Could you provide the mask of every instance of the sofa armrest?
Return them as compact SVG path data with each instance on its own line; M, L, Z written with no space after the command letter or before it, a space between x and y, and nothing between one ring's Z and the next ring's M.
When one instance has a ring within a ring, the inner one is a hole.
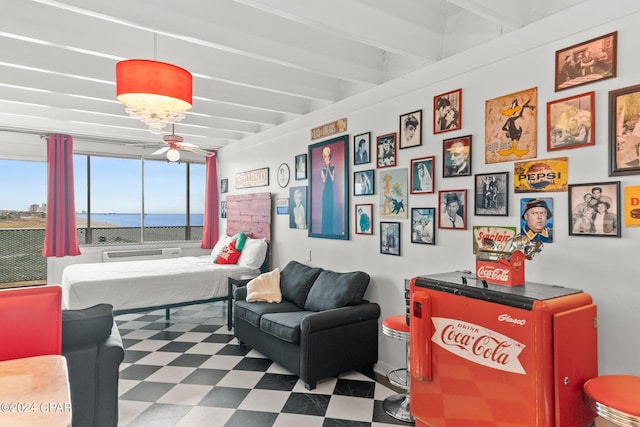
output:
M317 331L334 328L340 326L379 318L381 311L378 303L366 303L362 304L317 312L305 316L301 321L301 333L306 334Z
M124 358L124 349L122 339L115 321L114 320L111 335L103 342L98 345L97 357L96 388L96 399L99 403L96 408L95 417L95 426L102 427L110 427L117 426L118 418L118 397L119 367Z
M235 301L241 301L246 300L247 292L247 287L245 286L242 286L234 288L233 292L233 296Z

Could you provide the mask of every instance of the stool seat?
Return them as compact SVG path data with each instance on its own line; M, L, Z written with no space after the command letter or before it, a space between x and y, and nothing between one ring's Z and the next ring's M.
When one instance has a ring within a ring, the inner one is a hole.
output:
M392 338L401 340L406 342L407 367L391 370L386 376L392 384L406 390L406 393L393 395L386 398L383 402L383 410L390 416L401 421L409 423L414 423L414 419L410 410L409 381L409 374L408 370L409 362L409 348L410 330L405 315L398 315L385 318L382 323L382 330L383 334ZM404 372L405 376L404 381L399 380L399 372Z
M409 337L410 333L409 326L406 322L406 315L397 315L395 316L391 316L384 319L382 325L382 330L383 334L389 336L389 337L406 341L409 341Z
M585 382L583 386L584 395L584 399L588 406L595 410L598 415L607 420L624 427L640 426L640 377L628 375L606 375L594 378Z

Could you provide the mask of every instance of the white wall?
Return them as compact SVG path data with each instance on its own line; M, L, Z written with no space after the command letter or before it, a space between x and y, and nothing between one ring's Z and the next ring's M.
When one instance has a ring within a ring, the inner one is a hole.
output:
M621 180L622 187L640 184L640 176L608 177L608 91L640 83L640 61L637 50L640 33L640 3L635 0L608 1L586 1L581 5L418 71L409 76L392 82L223 149L219 153L219 178L229 178L230 194L264 190L273 192L275 197L288 197L288 188L282 189L276 184L275 173L279 164L285 161L293 171L295 155L308 152L310 128L344 117L348 118L351 160L354 134L371 131L373 143L376 135L398 131L400 114L423 109L423 146L398 151L398 167L408 167L411 158L436 155L436 192L432 195L409 195L408 207L437 207L437 190L473 188L473 177L442 179L442 139L469 134L473 136L473 173L509 171L513 177L513 162L485 165L484 160L484 109L486 100L534 87L538 87L538 158L569 157L569 184ZM510 183L509 217L476 217L468 210L467 231L436 230L436 246L410 244L410 221L401 221L402 244L400 257L380 254L378 216L379 184L375 196L350 197L350 240L335 240L307 237L307 231L289 229L288 216L274 216L273 234L273 266L283 266L291 259L306 262L305 250L312 250L312 264L338 271L363 270L373 277L366 297L381 304L383 317L404 313L404 278L461 269L474 270L471 230L472 225L502 225L519 227L519 202L521 197L534 197L538 193L514 194ZM640 321L640 292L636 281L638 268L632 265L640 245L640 229L622 227L622 238L568 236L567 193L545 193L544 197L552 197L554 206L554 242L545 245L543 252L526 264L526 279L530 281L579 288L592 295L599 312L599 362L601 374L618 372L640 374L640 334L635 330ZM554 51L618 30L618 77L554 93ZM552 152L546 151L546 102L594 90L596 94L596 146ZM435 136L431 131L433 96L459 88L463 89L463 130ZM380 371L404 365L404 344L380 334ZM233 183L236 173L264 167L270 167L270 187L235 191ZM353 233L353 205L357 203L374 203L374 236ZM376 163L350 168L349 176L352 181L352 171L373 168ZM308 181L296 181L292 178L288 186L307 185Z

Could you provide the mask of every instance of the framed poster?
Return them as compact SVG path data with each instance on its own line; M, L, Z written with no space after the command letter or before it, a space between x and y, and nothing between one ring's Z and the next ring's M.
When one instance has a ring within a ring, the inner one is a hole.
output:
M462 89L458 89L453 91L435 96L434 99L433 133L436 134L461 129L462 121Z
M562 90L617 76L617 31L602 36L556 51L555 56L555 92Z
M220 187L221 189L221 193L227 193L228 191L228 179L221 179Z
M537 157L537 88L532 88L523 91L506 95L486 101L485 106L485 160L486 164L519 160Z
M497 173L475 174L475 215L482 216L508 216L508 181L509 172L501 172Z
M374 168L369 170L359 171L354 172L354 196L370 195L374 195Z
M309 237L314 237L345 240L349 239L348 191L349 187L348 174L348 153L349 139L348 134L310 145L308 150L310 195L309 194L310 218L308 232Z
M383 168L396 166L397 147L396 144L396 133L388 133L390 134L381 135L377 137L377 168Z
M440 211L438 228L445 229L450 229L465 230L467 227L466 218L467 194L467 190L448 190L444 191L439 191L439 201Z
M220 216L222 219L226 219L227 217L227 202L225 201L221 201L220 204Z
M302 180L307 179L307 154L301 154L295 156L295 180Z
M407 178L408 168L396 168L389 170L383 171L379 174L380 178L380 217L386 219L408 219L407 207Z
M422 145L422 110L420 110L409 113L400 116L400 133L399 131L400 139L400 149L408 148Z
M532 242L539 241L545 243L549 243L553 242L553 202L551 198L522 198L520 202L520 213L521 223L520 234L527 236Z
M471 135L461 137L448 139L443 140L443 177L467 176L471 176L471 145L472 139Z
M435 245L435 222L436 208L411 208L411 242L414 243Z
M640 174L640 85L636 85L609 92L609 176Z
M569 235L581 235L615 237L621 237L620 211L620 181L606 182L569 185L568 197L569 209Z
M364 234L373 235L373 204L355 204L355 224L356 234Z
M549 151L582 147L595 144L595 92L590 92L550 102L547 103L547 150Z
M289 187L289 228L298 229L307 229L308 218L307 201L307 186L302 186L298 187Z
M400 256L400 222L380 222L380 253L385 254Z
M276 201L276 215L289 215L289 199L285 198L277 198Z
M410 194L433 194L435 185L434 180L434 156L430 156L415 159L411 159L411 182L410 187L411 189Z
M370 141L371 136L370 132L367 132L354 136L354 165L366 164L371 162L370 154L371 150Z
M269 167L258 169L242 172L236 174L236 179L235 188L239 189L255 187L264 186L269 186Z

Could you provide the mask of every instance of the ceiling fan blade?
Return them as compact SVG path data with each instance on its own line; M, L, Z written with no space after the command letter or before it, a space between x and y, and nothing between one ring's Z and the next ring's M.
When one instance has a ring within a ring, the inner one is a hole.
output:
M191 143L192 146L186 146L183 144L181 144L180 148L197 154L202 155L209 157L213 155L214 154L206 150L199 148Z
M168 146L161 148L157 150L150 154L153 155L158 155L163 153L169 150L171 148Z
M198 146L192 143L186 142L181 142L178 144L182 147L190 147L199 148Z

